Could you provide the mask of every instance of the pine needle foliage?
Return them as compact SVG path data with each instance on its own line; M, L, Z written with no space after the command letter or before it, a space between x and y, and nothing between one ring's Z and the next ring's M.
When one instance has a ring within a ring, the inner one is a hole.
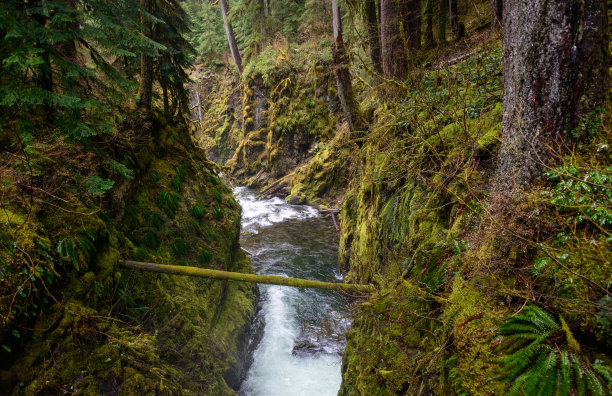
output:
M528 305L517 315L508 319L497 332L508 341L505 345L507 352L501 374L510 384L507 395L512 396L525 395L536 396L555 395L560 396L579 395L590 395L603 396L609 394L610 376L610 369L599 361L592 365L581 356L580 349L569 328L561 317L559 323L547 312L535 305Z

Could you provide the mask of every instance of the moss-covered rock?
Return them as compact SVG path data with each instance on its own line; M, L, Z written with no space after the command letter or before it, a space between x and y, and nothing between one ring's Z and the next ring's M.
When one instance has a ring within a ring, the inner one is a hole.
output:
M29 268L28 255L42 268L26 290L34 296L24 295L10 311L3 312L2 337L1 392L24 394L56 394L69 392L79 394L193 394L232 395L246 372L248 334L255 307L255 291L252 285L119 270L117 264L120 258L178 263L244 272L251 271L250 262L239 246L240 210L229 188L222 184L208 161L192 144L184 126L172 126L158 114L153 119L139 118L127 120L124 133L140 135L140 143L131 147L132 159L137 168L133 178L119 181L99 208L91 207L65 213L42 206L28 213L19 207L6 208L0 218L19 247L20 254L1 249L3 260L10 260L13 269ZM17 290L18 277L5 277L1 286L3 291ZM59 243L64 245L64 259L49 248ZM66 201L75 199L74 195L63 195Z

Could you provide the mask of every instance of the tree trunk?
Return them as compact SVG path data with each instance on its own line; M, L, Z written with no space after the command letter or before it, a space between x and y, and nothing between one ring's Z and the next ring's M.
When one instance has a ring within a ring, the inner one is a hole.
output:
M272 16L272 14L270 4L270 0L265 0L266 5L267 13L268 16Z
M447 26L448 8L448 0L439 0L438 19L438 40L440 44L445 43L446 41L446 30Z
M381 39L383 71L384 76L388 79L403 80L408 74L410 64L409 59L412 51L420 49L420 0L381 0Z
M139 101L140 107L148 111L151 110L153 75L153 60L151 56L141 53L141 80L139 97L140 97ZM152 31L152 23L148 20L143 12L141 12L141 23L143 27L143 34L148 37L151 37ZM140 4L141 8L149 13L152 13L152 0L140 0Z
M60 54L70 61L79 64L77 57L76 43L75 39L67 39L56 44L55 48ZM63 27L63 29L70 32L77 33L79 29L79 24L77 19L73 13L71 22L67 22ZM67 0L66 5L70 10L75 11L77 6L75 0Z
M420 0L400 0L402 11L401 11L404 23L403 30L405 36L404 39L408 47L409 53L421 49L421 13Z
M430 49L434 47L435 43L434 41L433 26L433 4L434 0L426 0L425 11L425 22L424 45L426 49Z
M168 90L166 85L164 84L162 84L162 89L163 107L163 111L165 115L168 115L169 107L169 103Z
M496 28L500 28L502 26L503 14L503 0L490 0L491 10L491 23L492 27Z
M408 71L408 59L407 48L404 44L400 31L400 8L397 0L380 0L381 6L380 25L381 23L381 44L383 73L386 79L390 79L403 80Z
M458 4L457 0L449 0L449 17L451 29L452 34L454 38L457 38L459 31L458 5Z
M335 75L338 93L348 126L351 131L355 130L357 119L357 115L348 63L343 41L340 11L336 0L332 0L332 13L334 41L333 54L335 70Z
M36 83L39 88L50 93L54 91L53 73L51 65L51 59L49 45L48 41L41 41L36 43L36 47L41 50L40 56L41 61L36 68ZM44 114L45 121L51 124L54 119L54 110L50 100L45 100L42 104L42 110ZM34 17L37 22L44 27L47 23L49 19L45 16L37 13Z
M260 17L260 23L261 45L261 50L263 51L265 47L266 38L265 21L266 13L265 4L264 0L258 0L259 5Z
M374 71L379 74L382 74L380 31L377 14L376 0L365 0L365 10L368 33L368 38L370 49L370 55Z
M545 165L553 160L549 148L565 148L572 143L569 132L578 126L580 118L604 102L609 94L609 79L608 28L606 0L586 0L582 2L560 1L506 0L503 9L503 64L504 86L502 141L497 167L498 184L510 188L525 186L541 174Z
M221 7L222 15L224 23L226 35L228 42L231 54L237 69L239 75L242 75L242 61L237 45L231 24L227 19L229 10L228 0L218 0Z
M269 284L286 286L343 291L341 292L361 294L374 292L375 288L371 285L357 284L335 283L278 276L269 276L209 269L180 265L166 265L153 263L132 261L128 260L121 260L120 265L124 268L136 270L187 276L212 278L212 279L264 284Z

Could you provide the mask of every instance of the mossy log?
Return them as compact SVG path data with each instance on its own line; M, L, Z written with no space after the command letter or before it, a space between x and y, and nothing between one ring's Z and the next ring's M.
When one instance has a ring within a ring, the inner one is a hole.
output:
M336 283L277 276L269 276L244 273L232 272L187 266L167 265L127 260L123 260L119 263L124 268L169 274L211 278L221 280L229 280L243 282L310 288L342 291L351 294L364 294L373 292L376 289L371 285Z

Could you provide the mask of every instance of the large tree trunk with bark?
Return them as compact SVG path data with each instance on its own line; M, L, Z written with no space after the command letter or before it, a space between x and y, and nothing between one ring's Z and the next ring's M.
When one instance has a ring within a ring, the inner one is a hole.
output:
M504 110L501 148L497 166L498 184L511 189L523 187L541 174L545 166L553 161L552 150L562 151L572 144L569 132L578 126L581 116L593 110L609 97L608 68L609 64L608 43L608 28L606 0L586 0L579 2L564 0L506 0L503 9L503 40Z
M357 119L356 105L354 99L348 61L343 41L340 11L336 0L332 0L332 11L333 25L334 43L333 54L335 70L335 75L338 93L348 126L351 131L355 130Z
M225 28L226 35L228 42L231 54L237 69L239 75L242 75L242 61L237 45L231 24L228 20L228 16L229 10L228 0L219 0L220 5Z
M374 71L379 74L382 74L381 52L380 31L377 14L376 0L365 0L365 10L368 33L368 38L370 49L370 55Z
M417 0L381 0L381 40L383 73L386 79L402 80L407 76L409 69L411 51L420 49L420 2Z
M413 51L421 49L421 13L420 0L401 0L402 7L403 25L404 39L408 47L409 54L412 55Z
M451 30L453 37L457 37L458 32L459 28L458 5L458 4L457 0L449 0L449 18L450 22Z
M434 9L433 4L434 0L426 0L425 9L425 24L424 41L424 45L426 49L430 49L434 47L435 43L434 41L433 26L433 17Z
M153 78L153 60L151 56L141 53L141 79L139 95L139 103L142 108L148 111L152 110L151 109ZM148 37L151 37L152 31L152 22L148 20L144 12L141 12L141 23L143 27L143 34ZM152 0L140 0L140 5L143 10L149 13L152 13Z
M446 32L447 28L448 6L448 0L438 0L438 20L437 18L438 26L438 40L440 44L446 43L446 38L447 34Z

